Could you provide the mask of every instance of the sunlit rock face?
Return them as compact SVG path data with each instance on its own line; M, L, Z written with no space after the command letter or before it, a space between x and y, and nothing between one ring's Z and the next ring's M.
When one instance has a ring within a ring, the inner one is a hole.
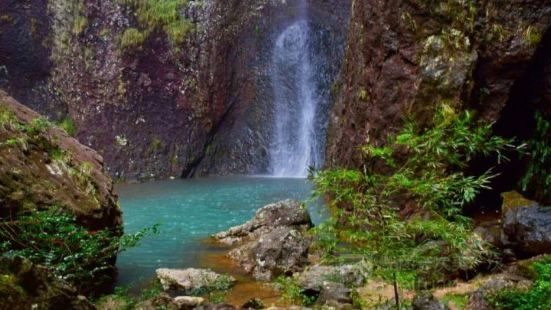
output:
M189 31L183 31L175 38L169 36L163 27L152 28L140 43L127 47L122 46L128 29L144 30L144 24L139 19L136 8L117 1L30 0L24 1L1 0L0 86L30 106L54 119L72 118L76 124L78 140L102 153L110 174L121 179L157 178L214 174L234 174L269 173L269 150L273 140L273 93L269 70L275 41L286 27L304 18L312 30L311 47L320 51L327 60L316 72L326 81L318 92L328 94L328 86L338 71L345 40L350 1L308 1L308 13L306 17L300 9L301 1L223 1L219 0L191 1L179 11L180 18L192 22Z

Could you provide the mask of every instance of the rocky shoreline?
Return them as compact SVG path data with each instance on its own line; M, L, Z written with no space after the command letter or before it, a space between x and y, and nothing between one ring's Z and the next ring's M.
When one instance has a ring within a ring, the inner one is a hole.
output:
M313 226L307 211L299 202L286 200L260 208L248 222L212 236L213 240L227 248L226 256L251 277L280 291L283 298L288 285L292 285L303 297L308 299L309 306L295 305L290 301L277 305L269 305L253 297L242 305L232 305L210 301L208 292L228 292L238 280L228 275L220 274L208 269L157 269L157 277L165 292L145 303L154 306L164 305L169 309L362 309L388 309L394 304L393 286L381 279L371 277L372 266L363 260L353 263L330 265L321 264L311 247L313 238L308 232ZM543 257L539 256L526 260L521 260L528 252L516 251L528 243L543 242L548 234L541 230L546 228L529 219L536 217L544 223L547 209L524 199L517 194L505 194L504 210L499 233L502 250L519 254L519 260L515 259L499 268L479 275L467 281L458 279L451 285L417 293L410 289L400 289L400 295L412 304L404 309L492 309L486 300L488 296L505 288L518 288L529 287L534 281L526 274L527 266ZM512 243L511 227L520 232L531 232L532 238L520 238L521 234L517 233L518 238ZM490 239L488 223L482 223L477 229L482 237ZM463 308L457 307L458 300L464 301ZM536 223L534 227L528 228L526 222ZM365 303L360 307L357 302L358 298ZM282 277L290 282L281 283ZM551 249L544 244L543 248Z

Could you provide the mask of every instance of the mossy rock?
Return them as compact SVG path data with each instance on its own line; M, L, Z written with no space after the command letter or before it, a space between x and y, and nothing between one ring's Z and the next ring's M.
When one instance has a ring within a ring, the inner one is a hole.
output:
M76 289L54 276L45 268L34 264L29 260L22 258L8 258L2 257L0 260L0 309L72 309L81 310L96 309L84 296L78 295Z
M501 195L503 199L502 208L502 212L504 213L512 208L514 208L522 206L531 206L533 202L530 200L526 198L519 193L515 191L510 191L512 192L506 192L501 194Z

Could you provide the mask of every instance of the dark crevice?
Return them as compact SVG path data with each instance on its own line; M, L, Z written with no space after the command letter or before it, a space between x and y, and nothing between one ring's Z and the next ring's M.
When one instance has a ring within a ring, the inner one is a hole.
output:
M543 99L546 86L546 80L547 68L551 66L551 29L546 32L531 63L520 78L516 81L511 89L507 103L494 127L494 134L508 138L514 138L517 144L523 143L535 135L535 112L544 110L546 105L550 104ZM476 204L478 210L495 211L501 208L501 200L500 193L517 189L520 180L525 173L527 156L520 155L516 152L508 152L507 156L510 160L499 165L496 157L479 158L471 162L469 174L479 174L495 166L494 173L500 174L491 183L492 190L482 192Z
M206 141L199 155L194 160L187 164L182 173L180 178L192 178L194 177L198 167L206 156L208 148L211 146L214 140L220 129L236 106L237 101L240 97L242 89L246 83L241 83L241 89L237 90L235 96L229 100L229 103L227 108L222 115L219 120L208 133ZM232 73L232 77L231 81L235 80Z

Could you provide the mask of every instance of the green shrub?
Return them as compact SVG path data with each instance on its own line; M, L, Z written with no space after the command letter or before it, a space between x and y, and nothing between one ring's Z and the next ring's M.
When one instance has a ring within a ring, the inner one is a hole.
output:
M4 107L0 106L0 128L3 128L8 125L13 124L16 120L14 113L10 110Z
M94 302L98 309L129 310L137 308L135 306L140 302L155 298L164 292L161 285L157 280L150 285L142 289L136 294L131 293L131 289L135 290L136 286L121 286L115 287L114 292L109 295L103 296ZM113 299L115 302L116 307L113 309Z
M526 290L512 289L503 290L487 297L487 301L496 309L511 310L546 310L551 309L551 256L548 256L543 259L532 264L532 268L536 271L537 277L531 287Z
M469 298L469 295L463 294L452 294L448 293L442 298L442 302L446 305L451 304L449 303L453 304L456 309L465 309L467 306Z
M544 119L540 113L537 113L535 117L536 121L536 129L534 137L527 142L528 146L528 166L525 174L522 178L520 182L523 191L527 191L534 184L542 189L542 195L547 196L551 195L551 174L549 168L551 165L551 123Z
M71 117L67 117L58 122L57 126L62 129L69 135L74 137L76 134L76 128L74 122Z
M295 302L300 304L304 306L309 306L313 305L316 300L316 297L306 295L301 287L297 283L293 278L283 276L279 276L281 277L276 278L275 282L280 290L282 291L282 297L287 300L291 302Z
M93 283L96 279L112 269L112 259L118 253L136 245L146 234L157 232L157 226L144 229L134 234L119 237L118 232L110 230L90 231L78 224L76 217L65 212L58 208L54 207L44 211L33 211L28 214L9 221L0 222L0 255L10 257L21 256L29 259L33 262L48 267L58 276L74 284L78 287L87 283Z
M47 131L52 125L46 118L42 117L39 117L32 120L29 125L19 125L19 129L24 132L31 136L35 136L43 133Z
M498 162L505 160L504 151L516 148L512 145L512 141L492 135L491 125L476 122L470 112L458 113L444 104L437 112L431 127L424 129L412 121L407 122L404 130L395 137L390 137L387 146L366 145L361 150L364 160L362 170L341 169L322 171L313 176L317 196L328 197L332 215L330 220L317 228L318 245L328 251L326 259L352 260L367 259L374 263L374 273L398 285L399 275L410 274L406 282L412 282L410 273L414 273L418 286L431 286L445 278L447 274L474 268L484 261L491 260L493 253L490 248L472 229L470 220L461 214L463 207L474 200L480 190L489 188L490 181L494 176L491 169L480 175L467 175L463 172L470 160L480 155L497 157Z

